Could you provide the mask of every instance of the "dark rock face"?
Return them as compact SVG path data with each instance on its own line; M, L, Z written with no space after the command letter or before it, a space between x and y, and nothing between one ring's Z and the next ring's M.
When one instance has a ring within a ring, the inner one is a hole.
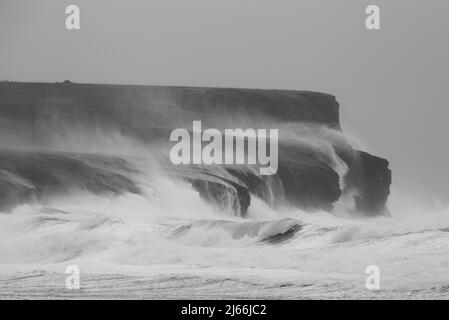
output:
M36 153L0 150L0 210L8 211L20 204L38 201L42 201L51 196L68 194L73 191L86 191L96 194L111 194L115 195L127 192L140 193L139 189L130 178L126 177L131 172L120 160L98 156L78 156L59 154Z
M359 151L357 156L350 164L350 169L348 173L345 177L345 180L347 191L355 190L356 194L354 197L357 211L362 212L368 215L374 215L387 212L386 203L390 192L391 176L391 171L388 167L388 161L384 159Z
M14 146L5 142L6 136L16 135L36 146L48 147L50 139L62 132L78 129L119 133L149 146L158 143L169 147L168 138L173 128L190 128L193 120L201 120L205 128L241 128L276 127L293 123L297 125L307 124L341 133L339 118L339 106L334 96L321 93L302 91L133 86L78 84L65 82L57 84L33 83L0 83L0 148L7 149ZM164 165L174 178L188 181L203 199L224 210L233 210L236 215L246 216L252 197L258 197L273 207L288 205L311 211L318 210L330 211L342 195L353 195L357 212L367 215L385 214L391 179L387 160L354 149L346 143L336 145L331 141L331 147L348 169L344 177L340 176L330 158L306 142L300 143L279 141L279 171L273 176L261 176L254 171L239 167L223 167L219 172L213 168L176 168L169 163L166 150L160 152L165 159ZM96 193L141 192L129 171L124 169L123 159L100 157L88 159L73 155L20 153L0 151L0 210L29 201L38 201L47 194L63 191L71 187L78 187Z
M291 204L302 209L309 210L320 210L331 211L333 208L333 203L337 201L341 195L341 191L339 187L339 179L338 174L331 169L320 164L304 163L300 166L292 166L280 165L278 173L284 187L286 200Z

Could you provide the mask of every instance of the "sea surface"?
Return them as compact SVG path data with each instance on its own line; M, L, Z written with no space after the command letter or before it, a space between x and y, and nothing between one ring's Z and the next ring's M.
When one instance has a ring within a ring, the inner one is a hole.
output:
M54 202L51 208L38 205L24 205L7 214L0 215L0 298L6 299L262 299L449 299L449 216L447 211L434 212L422 219L422 215L365 219L340 218L325 212L306 213L296 209L274 212L260 201L250 209L249 218L243 219L219 214L201 200L197 194L186 188L178 191L180 196L151 201L141 196L131 194L110 198L82 194ZM76 265L80 272L80 289L68 289L66 267ZM379 272L379 289L367 288L367 266L377 265ZM172 217L158 210L166 206L178 209ZM182 211L188 198L191 215Z

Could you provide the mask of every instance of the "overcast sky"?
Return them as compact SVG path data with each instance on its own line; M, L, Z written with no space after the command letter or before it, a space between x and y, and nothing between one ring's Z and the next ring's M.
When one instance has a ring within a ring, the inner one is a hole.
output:
M361 139L373 153L390 159L395 189L431 203L438 200L449 204L449 102L449 0L370 0L275 0L178 0L139 1L83 0L0 0L0 79L20 81L60 81L66 79L79 82L162 85L215 86L312 90L334 94L340 103L342 124ZM365 7L370 4L380 5L381 13L381 31L369 31L364 27ZM81 12L81 29L76 31L65 30L65 6L78 4Z

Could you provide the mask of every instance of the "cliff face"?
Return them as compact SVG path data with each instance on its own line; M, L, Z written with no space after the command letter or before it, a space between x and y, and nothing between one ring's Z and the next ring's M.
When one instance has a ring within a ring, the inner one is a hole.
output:
M317 123L336 128L340 128L339 119L338 104L333 96L320 93L296 91L241 89L198 88L188 87L166 87L144 86L80 84L10 83L0 83L0 102L2 117L23 122L34 122L46 115L56 115L72 122L93 123L97 125L113 125L127 131L143 135L146 130L155 127L172 127L179 124L191 125L194 116L203 123L218 126L222 123L242 124L241 119L255 119L285 122L302 122Z
M15 150L0 150L0 212L9 211L18 205L26 203L41 202L56 196L64 196L75 190L81 190L100 195L116 195L127 192L134 193L140 193L140 188L131 180L132 170L121 160L110 156L90 155L77 155L60 153L34 152Z
M61 84L29 83L0 83L0 145L1 149L15 149L17 141L45 149L51 151L55 136L61 135L65 137L75 129L88 133L84 138L99 131L118 133L122 136L129 137L149 146L160 145L170 146L168 139L171 129L181 127L190 128L193 120L201 120L205 127L221 128L280 128L279 163L278 172L273 176L260 176L253 170L240 166L225 166L218 168L213 166L185 167L172 166L163 150L155 153L161 154L163 166L170 176L189 182L202 198L222 209L230 210L245 217L253 196L260 198L273 207L289 205L307 210L331 210L342 195L349 195L354 197L357 212L369 215L384 214L391 181L391 173L388 167L388 161L353 149L347 143L328 138L328 133L322 137L315 134L315 130L341 134L339 119L339 106L334 96L315 92L299 91L137 86L102 85L65 83ZM91 165L91 161L73 159L73 155L55 155L50 151L38 155L23 153L18 156L16 151L1 151L0 156L0 201L5 208L24 201L41 197L44 193L38 190L49 190L48 185L60 190L65 183L80 186L93 192L140 192L131 177L116 170L108 171L101 167ZM312 126L312 131L283 132L285 126L292 124L297 128ZM344 172L337 167L347 167ZM45 159L50 159L44 167Z
M379 213L387 213L386 203L390 193L391 177L391 172L388 166L389 164L387 160L359 151L349 164L350 168L349 173L345 176L346 192L351 192L355 191L354 198L357 211L370 215L375 215Z

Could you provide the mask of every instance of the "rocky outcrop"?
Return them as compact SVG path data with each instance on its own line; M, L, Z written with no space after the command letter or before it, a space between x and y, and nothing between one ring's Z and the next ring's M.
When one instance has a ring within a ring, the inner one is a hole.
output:
M45 201L48 197L68 195L72 192L86 191L94 194L115 195L129 192L134 193L140 193L140 189L131 179L131 171L124 162L119 159L95 155L82 155L27 152L6 150L0 150L0 212L9 211L19 204Z
M75 129L84 132L112 133L136 140L149 146L155 144L169 146L168 137L173 128L189 128L194 120L201 120L204 126L217 128L274 127L293 123L299 125L306 124L341 132L339 117L339 106L334 96L317 92L301 91L175 87L103 85L67 83L0 83L0 148L10 148L18 140L25 140L32 145L49 147L54 136ZM354 197L355 211L367 215L385 214L391 179L387 160L354 149L346 143L340 143L330 146L347 167L347 171L342 174L328 158L305 143L299 144L279 142L279 168L275 176L261 176L251 170L237 167L225 167L220 170L197 168L187 170L175 168L166 159L164 165L172 177L189 182L205 200L224 210L233 210L235 214L246 216L252 197L258 197L274 207L289 205L310 211L317 210L332 211L334 205L343 195ZM88 162L66 157L62 168L59 156L48 154L44 157L30 154L11 160L11 154L0 151L0 202L10 208L15 198L29 200L44 195L39 190L51 190L60 191L65 182L96 192L103 190L110 192L139 192L135 182L127 175L105 169L101 165L92 170L92 161ZM160 150L156 156L167 157L167 151ZM15 167L11 168L12 162L17 162Z
M388 167L389 164L387 160L371 155L365 152L357 151L355 157L348 162L350 170L345 177L345 193L352 193L355 201L355 208L357 212L361 212L367 215L376 215L380 213L384 214L388 212L386 205L387 200L390 193L391 175L391 171Z

